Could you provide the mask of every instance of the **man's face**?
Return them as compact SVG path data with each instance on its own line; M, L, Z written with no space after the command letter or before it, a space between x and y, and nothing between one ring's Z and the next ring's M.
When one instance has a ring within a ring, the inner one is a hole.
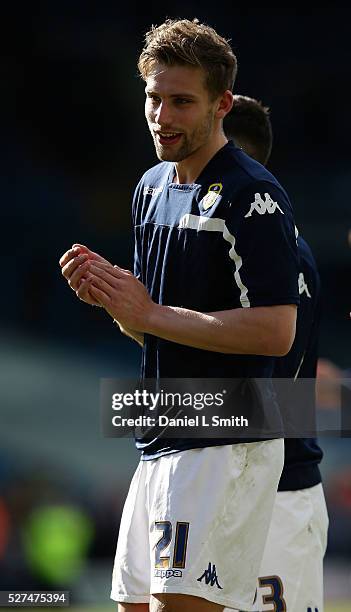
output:
M205 86L205 78L203 69L185 66L173 66L169 67L162 64L156 64L151 74L146 79L146 91L145 114L155 145L157 155L160 160L178 162L187 158L195 153L210 141L213 131L215 112L215 102L210 101L208 90Z

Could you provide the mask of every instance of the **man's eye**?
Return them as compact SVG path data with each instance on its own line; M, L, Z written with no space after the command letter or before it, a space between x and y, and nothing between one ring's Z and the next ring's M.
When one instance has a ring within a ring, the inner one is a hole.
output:
M155 95L148 95L148 99L155 103L159 103L160 102L160 98Z
M181 105L189 103L191 103L191 100L183 98L177 98L176 101L177 104L181 104Z

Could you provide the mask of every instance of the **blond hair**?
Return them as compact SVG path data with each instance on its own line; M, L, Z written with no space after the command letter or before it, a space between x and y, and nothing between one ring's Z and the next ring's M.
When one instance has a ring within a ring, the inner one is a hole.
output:
M189 20L185 19L168 19L159 26L153 26L145 35L145 45L139 57L138 68L141 76L145 81L157 62L168 66L181 65L186 65L203 68L205 75L205 84L212 98L222 95L227 89L232 90L237 72L237 60L232 50L228 40L222 37L211 27L200 23L198 19Z

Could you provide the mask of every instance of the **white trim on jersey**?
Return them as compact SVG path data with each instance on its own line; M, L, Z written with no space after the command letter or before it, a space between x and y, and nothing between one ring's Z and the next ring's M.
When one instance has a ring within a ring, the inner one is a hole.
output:
M219 218L210 218L191 214L187 214L183 215L179 222L178 228L182 229L185 228L193 229L197 231L213 231L222 233L224 240L230 243L231 247L229 251L229 256L235 265L234 277L237 285L240 291L240 301L243 307L250 307L250 302L248 296L248 289L242 282L239 271L242 266L242 259L235 249L235 237L229 231L223 219Z

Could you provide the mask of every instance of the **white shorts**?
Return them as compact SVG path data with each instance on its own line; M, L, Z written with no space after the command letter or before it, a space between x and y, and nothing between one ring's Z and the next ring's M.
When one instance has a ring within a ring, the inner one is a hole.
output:
M150 461L141 461L133 477L122 516L113 573L111 598L119 602L136 603L148 603L152 593L178 593L196 596L232 608L251 610L256 588L257 578L271 518L278 483L283 465L283 439L195 449L172 454Z
M278 492L261 567L257 597L253 610L263 612L269 611L305 612L309 610L323 612L323 559L327 544L328 518L322 484L310 488L296 491Z

